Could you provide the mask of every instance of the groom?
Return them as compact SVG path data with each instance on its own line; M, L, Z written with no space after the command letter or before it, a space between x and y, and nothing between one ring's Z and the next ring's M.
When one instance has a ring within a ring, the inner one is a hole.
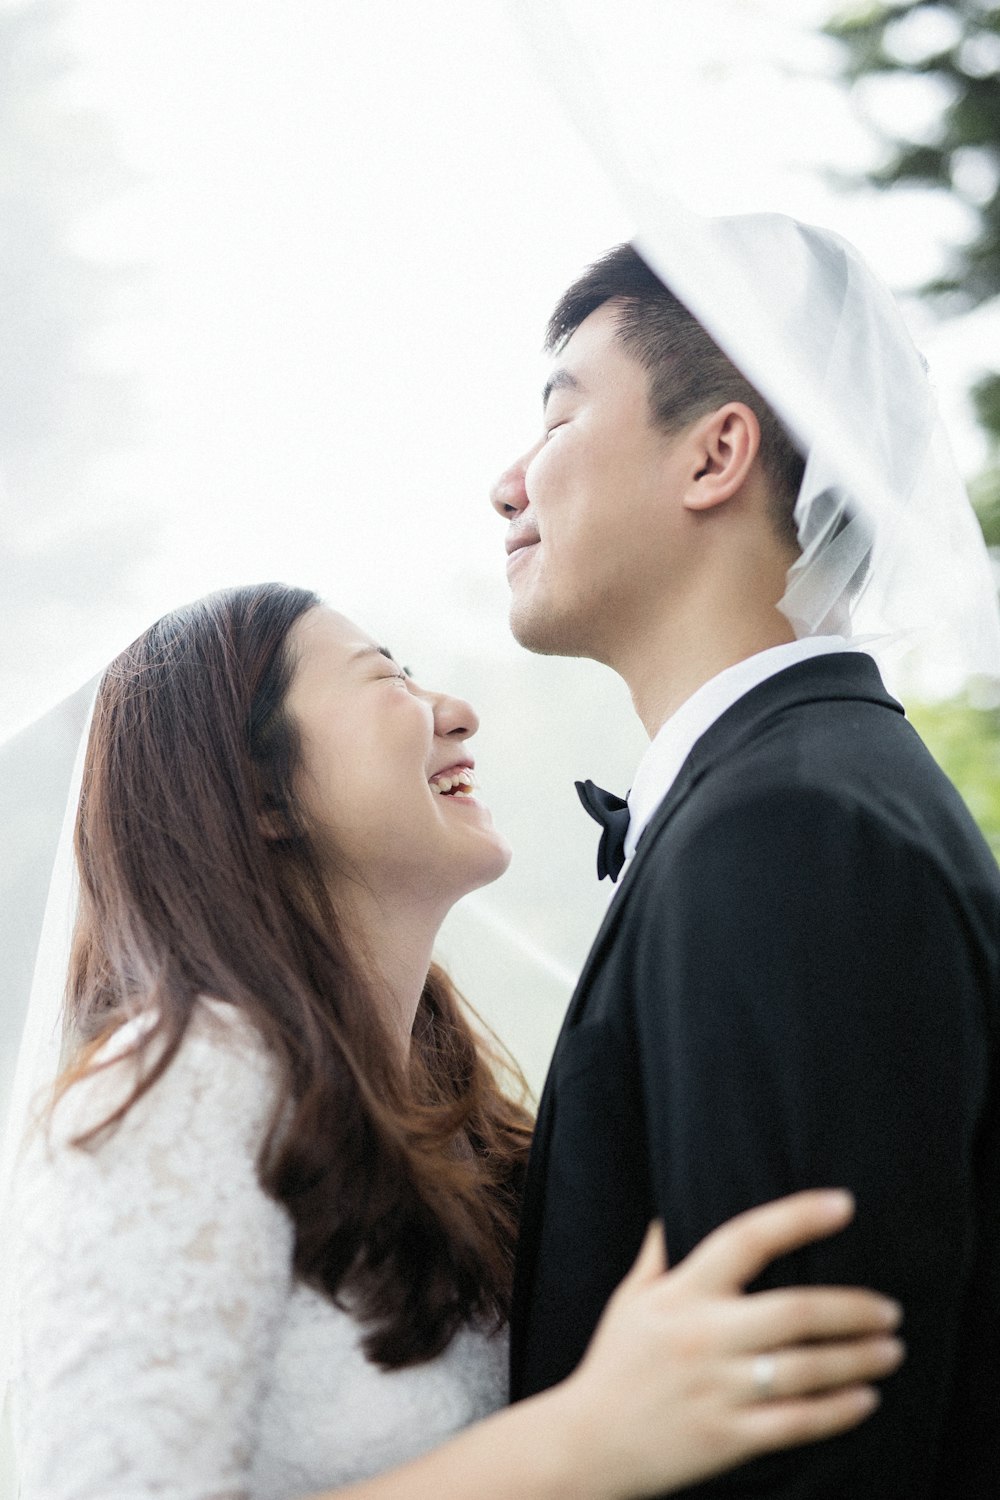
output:
M908 1361L884 1389L881 1412L845 1437L764 1459L694 1492L835 1500L975 1500L1000 1493L1000 874L957 793L931 760L867 655L834 635L797 640L777 605L798 550L792 513L804 462L767 405L629 245L610 253L567 291L551 320L543 435L496 483L492 503L506 520L512 632L529 650L601 660L622 675L651 741L624 808L587 783L584 804L607 819L598 865L620 884L573 996L543 1095L526 1190L512 1324L512 1395L519 1399L559 1381L577 1365L609 1294L630 1266L649 1220L662 1216L672 1263L725 1218L762 1201L808 1186L849 1186L858 1202L851 1229L780 1262L761 1285L825 1282L869 1284L903 1302ZM759 1399L781 1399L780 1365Z

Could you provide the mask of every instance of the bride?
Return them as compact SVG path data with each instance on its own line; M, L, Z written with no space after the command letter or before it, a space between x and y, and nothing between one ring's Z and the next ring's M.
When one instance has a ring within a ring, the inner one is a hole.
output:
M878 1402L872 1383L899 1364L898 1309L867 1291L827 1288L745 1295L743 1289L771 1259L844 1226L852 1210L845 1193L814 1192L756 1209L718 1230L669 1274L657 1225L612 1301L579 1370L553 1391L506 1409L506 1322L530 1116L505 1085L517 1081L431 957L436 933L451 905L504 872L510 853L476 794L470 742L478 723L469 704L418 687L384 649L305 590L265 584L213 595L154 624L103 675L91 728L76 835L81 897L68 986L69 1065L22 1155L18 1191L18 1418L23 1500L296 1500L333 1493L369 1500L443 1497L622 1500L681 1487L775 1448L831 1436L861 1421ZM760 1399L776 1370L781 1398Z

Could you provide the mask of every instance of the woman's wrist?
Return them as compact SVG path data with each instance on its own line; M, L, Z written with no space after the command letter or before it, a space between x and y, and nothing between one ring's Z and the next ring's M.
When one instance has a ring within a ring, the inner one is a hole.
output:
M607 1441L607 1414L597 1410L589 1397L589 1388L578 1371L556 1386L520 1405L521 1411L536 1405L533 1415L538 1424L539 1437L536 1446L544 1464L541 1474L541 1493L551 1494L553 1500L620 1500L632 1500L617 1482L612 1444Z
M573 1376L556 1387L506 1408L464 1430L452 1440L401 1467L345 1488L313 1495L310 1500L440 1500L441 1494L479 1500L633 1500L632 1494L615 1481L616 1459L611 1447L601 1436L606 1429L587 1385Z

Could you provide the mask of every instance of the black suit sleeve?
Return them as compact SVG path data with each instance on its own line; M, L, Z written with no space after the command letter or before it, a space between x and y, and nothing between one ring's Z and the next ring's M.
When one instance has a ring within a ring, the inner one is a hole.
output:
M902 1300L908 1363L886 1386L880 1413L850 1435L760 1461L690 1493L840 1500L939 1493L928 1465L950 1396L963 1288L976 1225L969 1164L986 1083L980 974L961 913L936 869L898 831L826 794L792 790L724 809L676 834L667 860L652 850L635 936L635 1015L654 1194L665 1221L671 1262L683 1256L713 1227L753 1204L805 1187L847 1186L857 1195L857 1222L844 1233L775 1264L760 1284L835 1283L870 1285Z

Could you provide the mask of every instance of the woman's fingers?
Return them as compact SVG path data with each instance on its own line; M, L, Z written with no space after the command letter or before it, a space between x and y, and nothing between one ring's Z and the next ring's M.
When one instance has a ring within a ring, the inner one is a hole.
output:
M896 1303L863 1289L851 1288L797 1287L747 1295L738 1301L726 1300L717 1302L721 1336L731 1351L765 1351L809 1341L854 1339L897 1329L901 1320L901 1310Z
M807 1396L863 1384L886 1377L898 1368L906 1354L901 1341L888 1335L845 1343L777 1350L772 1353L740 1358L733 1366L733 1379L740 1396L750 1401L782 1401L792 1397Z
M901 1317L897 1305L857 1288L795 1287L747 1295L741 1288L775 1258L845 1225L854 1208L847 1194L806 1193L753 1210L717 1230L678 1267L663 1276L665 1252L661 1225L652 1225L631 1271L613 1295L579 1368L566 1384L586 1432L628 1433L631 1446L612 1441L604 1457L617 1493L643 1494L688 1484L767 1451L828 1438L860 1424L879 1404L872 1383L891 1375L903 1359L902 1345L889 1335Z
M805 1399L750 1405L742 1409L737 1420L739 1433L749 1452L758 1453L800 1445L831 1437L855 1427L877 1409L880 1399L877 1390L869 1386L856 1386L836 1393Z
M800 1192L742 1213L708 1235L673 1271L673 1276L691 1289L717 1293L737 1291L754 1279L775 1259L844 1228L854 1214L854 1204L850 1194L839 1190Z
M665 1237L662 1221L652 1221L648 1228L637 1256L630 1270L620 1284L619 1289L630 1287L637 1289L651 1283L666 1272L667 1268Z

